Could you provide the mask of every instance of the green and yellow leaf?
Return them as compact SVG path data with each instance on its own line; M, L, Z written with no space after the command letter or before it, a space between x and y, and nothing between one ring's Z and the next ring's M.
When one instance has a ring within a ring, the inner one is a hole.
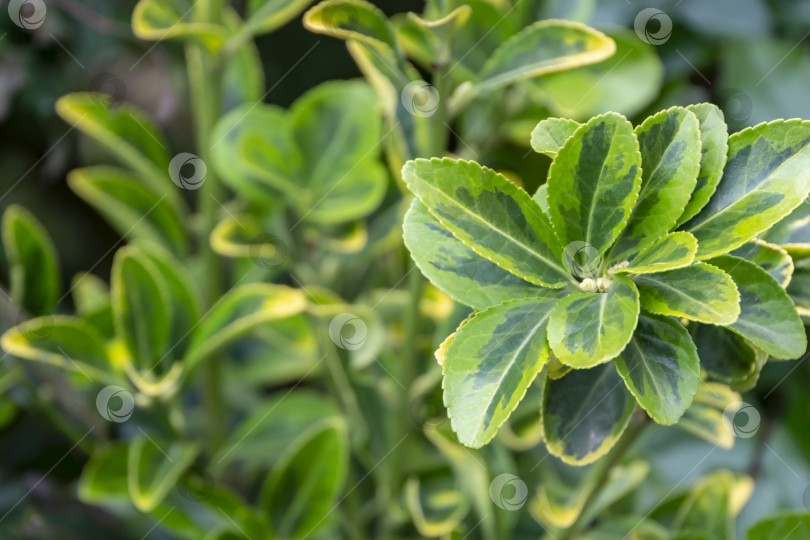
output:
M612 448L627 426L636 407L635 401L612 364L605 364L589 369L575 370L559 380L547 379L541 412L543 421L545 440L548 451L570 465L585 465L595 461L604 455Z
M592 64L609 58L617 50L613 40L597 30L577 22L548 19L535 23L512 37L497 48L481 69L475 89L477 94L488 93L512 83L546 74L567 70L580 66Z
M646 274L676 269L688 266L693 262L698 249L697 239L690 233L683 231L667 233L646 248L631 260L629 265L615 270L616 273Z
M447 230L476 253L490 260L502 268L531 283L558 289L573 280L562 266L562 250L547 217L527 193L501 175L474 162L435 158L430 160L420 159L408 162L403 169L403 178L408 186L441 224Z
M649 246L672 228L688 202L695 187L701 159L701 145L698 119L694 114L682 107L673 107L648 118L635 130L641 153L642 182L637 202L624 229L611 250L611 262L625 259Z
M640 308L638 291L632 281L623 276L616 276L608 293L573 293L559 301L552 312L549 323L548 334L549 343L554 354L562 363L577 369L588 368L615 358L623 351L631 338L637 322Z
M436 220L419 200L415 199L406 215L403 226L405 243L418 267L431 282L456 301L472 307L478 311L508 300L553 294L547 289L543 289L521 279L474 252L457 239Z
M549 317L556 300L527 299L503 303L478 313L461 327L448 347L443 365L444 399L453 428L463 445L479 448L491 440L524 396L529 386L548 359L548 344L546 333Z
M778 245L769 243L755 238L752 242L746 243L729 254L734 256L750 261L766 271L778 281L781 287L787 288L791 280L794 270L794 265L793 260L786 250Z
M807 341L805 330L790 298L774 277L753 263L733 256L723 256L710 260L712 264L722 269L733 279L740 291L742 310L738 319L727 327L748 340L761 349L777 359L790 359L799 358L807 350Z
M740 246L782 219L802 203L810 192L810 122L795 120L779 120L761 124L732 135L729 139L728 159L723 176L714 194L704 208L684 226L698 238L699 246L698 259L706 259L726 253Z
M654 314L675 316L710 324L728 325L736 321L740 313L740 294L732 278L720 269L704 263L659 273L640 275L635 278L635 282L641 295L641 304L644 309Z
M696 115L699 121L701 148L700 168L695 189L682 214L677 221L677 225L681 225L696 215L706 204L714 193L722 176L727 157L728 145L728 130L722 110L712 103L701 103L685 107Z
M641 157L639 145L630 123L620 114L608 113L592 119L580 127L565 142L554 159L549 172L548 187L549 212L554 229L563 246L582 241L603 255L614 242L629 217L637 198L641 184Z
M697 390L700 376L700 362L695 345L686 329L674 318L645 314L640 314L638 325L629 344L614 362L628 389L635 397L640 406L659 424L668 425L674 424L684 413L691 403Z

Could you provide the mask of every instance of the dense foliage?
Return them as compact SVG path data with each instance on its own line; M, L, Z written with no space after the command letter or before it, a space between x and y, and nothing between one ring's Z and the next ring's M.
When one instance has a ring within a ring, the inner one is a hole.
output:
M415 538L716 539L806 539L810 533L808 470L806 330L810 312L810 122L772 119L806 112L800 104L781 114L782 71L745 86L763 107L745 112L746 93L727 88L706 96L705 59L690 61L694 48L716 44L716 32L685 7L670 11L683 33L669 42L673 22L665 12L618 2L600 7L625 27L601 24L592 1L427 0L424 11L392 14L364 0L249 0L232 6L222 0L139 0L127 25L65 3L64 11L143 41L131 59L83 85L66 85L53 74L37 91L62 93L52 108L70 130L81 133L77 163L63 182L121 238L64 283L77 252L98 249L89 242L69 250L36 196L6 207L3 214L5 357L0 366L0 428L9 446L1 467L0 528L2 538L375 539ZM362 78L325 82L292 95L286 108L272 94L279 84L304 77L308 55L324 40L331 50L342 39ZM72 41L59 31L60 11L37 0L8 3L15 47L24 50L17 35L52 41L85 69L69 48L87 38L79 26ZM121 78L146 68L152 50L168 53L172 69L165 82L182 113L158 115L147 84ZM716 62L724 82L751 78L739 64L749 44L725 45ZM287 52L286 31L301 25L318 36L311 48ZM785 46L768 42L755 61L774 71ZM684 57L693 75L669 66ZM15 111L33 107L22 91ZM105 47L84 44L87 57ZM0 90L22 87L11 77ZM30 49L19 57L37 66Z

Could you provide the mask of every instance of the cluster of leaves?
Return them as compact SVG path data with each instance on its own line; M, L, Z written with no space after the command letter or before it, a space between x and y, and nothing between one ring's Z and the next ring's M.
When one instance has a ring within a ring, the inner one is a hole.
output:
M476 448L490 441L546 365L541 417L548 451L573 464L589 464L610 449L629 422L636 401L658 424L673 424L685 413L698 389L702 371L698 351L683 320L697 322L696 332L711 324L713 333L732 331L752 355L707 355L704 369L710 376L727 368L751 377L769 357L794 360L806 351L807 341L800 317L784 288L789 267L782 264L772 270L780 280L758 265L768 245L750 242L801 205L810 193L810 124L798 120L774 121L728 136L721 111L711 104L661 110L634 128L623 116L609 112L582 124L558 118L541 121L531 135L534 150L553 156L547 183L532 197L498 173L471 162L448 159L416 160L404 165L403 178L417 197L405 221L405 241L426 277L452 297L476 310L436 351L444 373L444 397L454 429L463 443ZM719 337L703 337L716 347Z

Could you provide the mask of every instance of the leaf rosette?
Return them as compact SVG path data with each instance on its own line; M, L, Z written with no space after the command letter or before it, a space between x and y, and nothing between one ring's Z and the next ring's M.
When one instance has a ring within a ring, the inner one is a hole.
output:
M807 349L806 337L799 314L785 289L794 268L787 250L759 239L781 220L788 221L774 231L788 242L801 218L793 215L810 194L810 122L778 119L729 136L720 109L706 103L663 110L634 127L622 114L606 113L581 124L564 118L540 121L532 136L532 148L553 158L546 183L533 197L501 174L471 161L433 158L408 161L402 171L405 183L416 197L404 221L405 243L418 267L434 285L475 312L441 346L444 398L454 431L463 444L477 448L489 443L535 381L543 387L542 423L547 449L570 464L587 464L607 452L625 429L637 403L658 424L676 424L689 407L705 377L739 388L754 381L767 358L796 359ZM721 341L751 352L745 355L715 354ZM563 375L547 375L549 361L562 368Z

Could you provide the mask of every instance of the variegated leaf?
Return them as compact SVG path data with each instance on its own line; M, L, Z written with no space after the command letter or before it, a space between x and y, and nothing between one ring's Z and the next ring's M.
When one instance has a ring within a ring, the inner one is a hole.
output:
M624 380L628 389L635 397L640 406L659 424L670 425L678 421L690 404L697 391L700 373L700 362L695 345L686 329L673 318L641 313L637 327L629 344L615 361L617 370Z
M546 445L550 453L573 465L583 465L594 462L610 450L626 428L636 406L633 397L628 391L613 365L605 364L591 369L575 370L558 380L547 379L541 411Z
M570 69L576 67L595 63L608 58L615 52L616 46L612 39L592 28L578 22L548 19L536 23L526 28L499 46L482 67L475 89L476 94L484 94L512 83L541 75Z
M787 215L803 202L810 192L810 122L795 120L778 120L746 129L730 137L728 159L722 179L709 202L685 227L698 238L699 246L698 259L706 259L729 252L767 229Z
M563 246L582 241L603 255L617 237L629 216L637 198L641 182L641 157L638 144L630 123L620 114L608 113L592 119L581 127L567 140L556 156L549 171L548 188L549 211L554 228Z
M711 260L712 264L723 270L732 277L740 291L742 311L738 319L729 328L777 359L792 359L800 357L807 349L807 340L804 328L791 300L785 291L773 277L753 263L733 256L722 256Z
M403 178L411 190L447 230L475 252L525 280L538 285L559 288L573 280L562 265L562 250L547 217L527 193L501 175L476 163L459 160L434 158L430 160L420 159L407 162L403 169Z
M796 269L790 283L787 288L787 293L793 301L799 314L806 323L810 324L810 268L801 267Z
M672 228L684 209L695 187L700 164L700 153L701 145L698 119L694 114L682 107L673 107L648 118L635 130L642 158L642 181L638 199L625 228L619 236L611 251L610 261L623 260L649 246Z
M568 137L572 135L581 124L573 120L562 118L548 118L539 122L531 134L531 145L534 151L552 157L556 155Z
M626 267L614 270L618 273L647 274L680 268L690 265L693 261L698 249L697 239L691 234L683 230L666 234L645 249L630 261L630 264Z
M641 304L644 309L655 314L676 316L705 323L726 325L734 322L740 314L740 295L731 277L721 270L710 265L703 263L687 267L664 272L637 276L635 282L641 294Z
M405 217L403 226L405 243L418 267L431 282L455 300L478 310L482 310L507 300L559 293L544 289L523 280L474 252L458 240L437 221L419 200L415 199Z
M678 427L693 435L725 449L733 448L735 437L734 432L725 425L726 420L724 414L725 409L733 404L741 401L740 394L730 389L726 384L711 382L701 382L692 404L677 424Z
M579 369L588 368L607 361L619 355L630 340L636 325L639 313L639 293L632 281L623 276L616 276L608 293L573 293L560 300L552 312L548 330L549 343L555 355L563 364Z
M454 430L464 445L477 448L489 442L523 397L527 389L548 358L548 344L546 334L549 316L557 300L518 300L492 307L477 314L459 329L447 350L443 368L444 401Z
M794 260L804 259L810 257L810 197L790 214L760 236L764 240L774 244L778 244L788 252Z
M697 116L700 124L701 153L700 170L698 175L696 187L683 213L677 221L678 225L686 222L700 211L706 204L714 193L723 173L723 169L726 163L728 147L728 130L722 110L714 104L708 103L701 103L685 107Z
M724 328L711 325L697 325L692 336L701 360L701 367L710 375L713 380L721 381L727 384L737 386L757 377L759 372L766 362L768 357L767 353L758 348L737 334Z
M747 243L730 253L731 255L745 259L756 264L767 272L776 279L783 288L786 288L790 283L794 270L794 264L792 259L788 253L780 246L756 239L754 241Z

